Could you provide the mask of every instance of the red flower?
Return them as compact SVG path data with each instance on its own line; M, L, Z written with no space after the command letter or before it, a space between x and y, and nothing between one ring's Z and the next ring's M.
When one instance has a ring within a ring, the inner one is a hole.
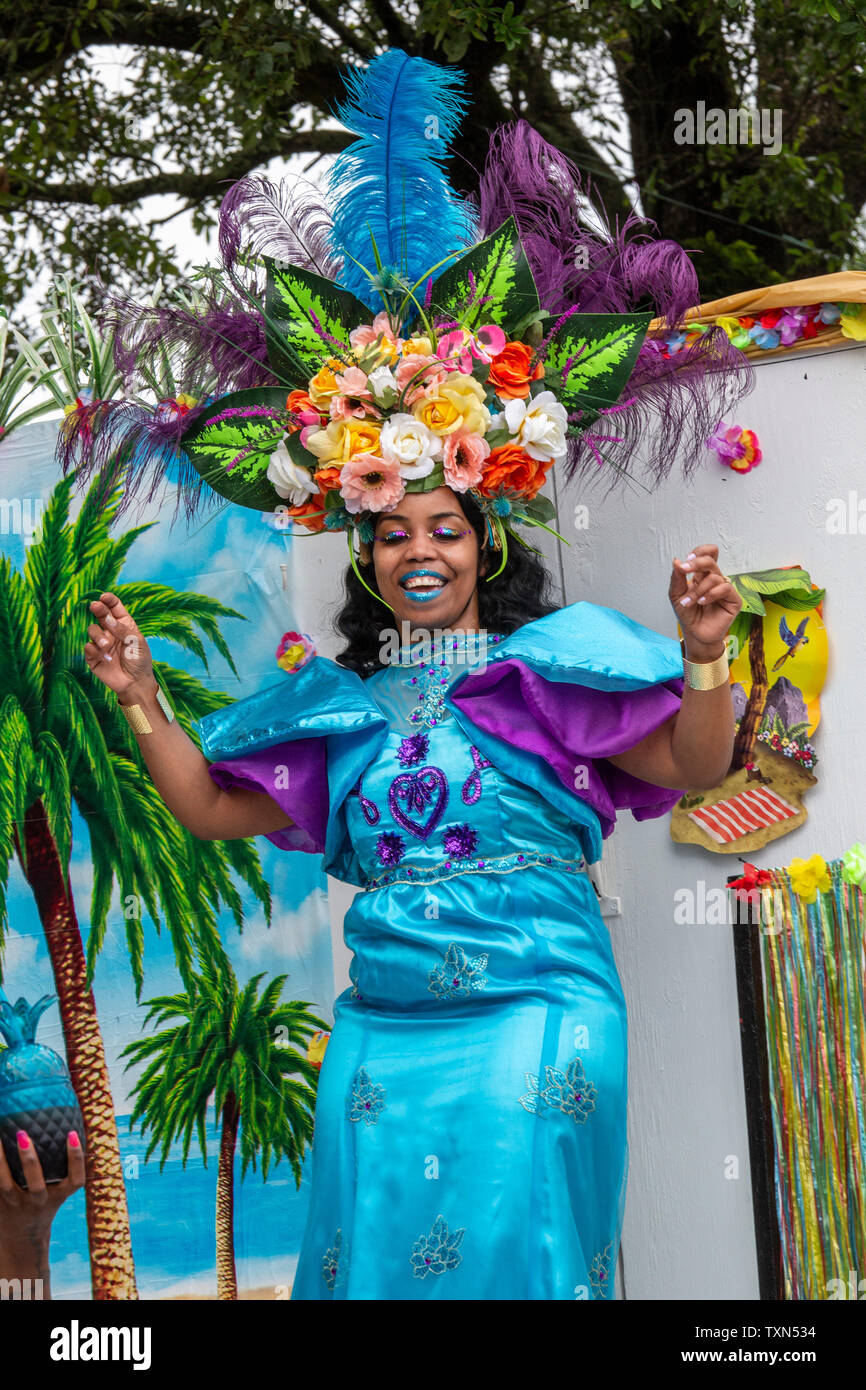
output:
M744 871L741 878L729 881L728 887L734 889L738 899L748 902L750 893L764 885L772 883L772 872L765 870L760 870L753 864L745 862Z
M776 309L765 313L760 316L760 322L762 327L766 329L771 329L775 328L784 311L781 309Z

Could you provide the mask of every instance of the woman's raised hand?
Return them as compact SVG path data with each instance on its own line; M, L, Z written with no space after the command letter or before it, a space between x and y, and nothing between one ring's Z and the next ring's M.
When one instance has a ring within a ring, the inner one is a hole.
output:
M153 678L153 661L148 645L133 619L117 596L108 591L89 604L95 620L88 627L89 640L83 650L87 666L102 682L119 696Z
M685 561L674 558L669 589L669 598L682 630L687 650L711 648L723 643L733 621L742 607L742 598L718 565L718 547L712 544L701 544L695 546Z

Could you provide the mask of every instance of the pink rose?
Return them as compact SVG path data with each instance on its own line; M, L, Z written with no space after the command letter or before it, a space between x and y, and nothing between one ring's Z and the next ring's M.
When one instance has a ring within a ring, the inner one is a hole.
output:
M441 381L448 375L451 369L446 363L431 355L423 354L412 354L399 360L394 372L398 388L402 392L409 382L414 383L408 388L404 401L404 408L409 409L420 399L435 394Z

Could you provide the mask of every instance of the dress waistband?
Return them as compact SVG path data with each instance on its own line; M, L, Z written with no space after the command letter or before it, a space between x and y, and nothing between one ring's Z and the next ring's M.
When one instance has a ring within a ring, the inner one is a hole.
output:
M505 873L537 865L547 866L566 873L580 873L586 871L586 862L583 856L566 858L541 850L525 850L504 856L474 859L465 861L445 860L430 866L402 865L374 878L370 878L364 886L365 891L372 891L381 887L402 883L414 884L436 882L469 873Z

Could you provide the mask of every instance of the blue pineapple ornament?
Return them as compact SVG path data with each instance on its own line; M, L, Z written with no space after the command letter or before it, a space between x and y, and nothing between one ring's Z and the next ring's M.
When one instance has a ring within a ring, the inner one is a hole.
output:
M13 1178L20 1186L26 1186L17 1145L17 1131L25 1130L36 1150L47 1183L62 1181L68 1174L67 1134L74 1129L84 1147L83 1119L64 1059L55 1050L34 1041L39 1018L56 1000L55 995L45 995L32 1005L21 996L13 1006L0 988L0 1030L7 1045L0 1050L0 1137Z

